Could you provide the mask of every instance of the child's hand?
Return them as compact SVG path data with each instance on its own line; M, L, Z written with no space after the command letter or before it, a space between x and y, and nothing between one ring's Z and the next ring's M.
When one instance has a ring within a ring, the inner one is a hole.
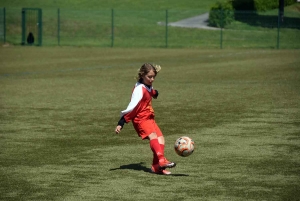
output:
M119 134L122 128L122 126L118 125L115 130L116 134Z
M156 99L157 99L157 98L159 94L157 90L155 90L155 95L153 95L153 98Z

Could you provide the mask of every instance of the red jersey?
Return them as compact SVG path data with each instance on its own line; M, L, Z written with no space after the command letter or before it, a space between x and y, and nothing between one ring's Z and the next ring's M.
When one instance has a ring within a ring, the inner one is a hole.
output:
M126 110L121 111L121 116L124 116L124 118L127 123L131 121L136 124L140 123L141 121L149 119L154 118L154 111L152 107L152 97L156 95L156 92L151 85L151 87L149 87L139 82L137 82L134 88L132 93L131 100Z

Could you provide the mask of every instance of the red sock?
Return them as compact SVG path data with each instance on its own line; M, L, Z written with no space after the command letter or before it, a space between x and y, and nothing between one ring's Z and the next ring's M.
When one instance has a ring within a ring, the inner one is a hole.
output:
M157 165L159 161L157 156L154 152L153 155L153 160L152 165Z
M154 165L158 164L159 160L156 154L154 152L153 154L153 160L152 165ZM164 154L164 149L165 145L164 144L160 144L161 149L163 156Z
M164 144L160 144L161 149L164 156L164 151L165 145Z
M163 159L164 157L164 155L160 145L158 141L158 139L154 139L150 140L150 147L154 155L153 161L155 157L156 156L158 160Z

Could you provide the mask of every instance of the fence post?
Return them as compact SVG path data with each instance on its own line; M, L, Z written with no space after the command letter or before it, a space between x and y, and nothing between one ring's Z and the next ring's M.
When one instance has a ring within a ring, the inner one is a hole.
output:
M220 28L221 26L220 33L220 49L224 48L223 47L223 22L224 24L223 19L223 9L220 9L222 10L218 12L221 12L221 19Z
M168 8L166 11L166 25L165 40L165 47L168 48Z
M277 49L279 49L280 37L280 27L281 13L280 9L279 9L278 13L278 17L277 32Z
M57 37L59 47L60 45L60 8L58 8L57 13L57 26L58 24L57 31Z
M223 29L221 26L220 33L220 49L224 48L223 47L223 43L222 45L223 41L223 33L222 29Z
M25 24L25 20L26 14L25 16L25 11L26 10L22 9L22 40L21 44L24 45L25 45L25 34L26 30L24 29L26 29Z
M111 47L115 46L114 45L114 9L112 9L111 16Z
M3 29L4 27L3 33L4 37L3 38L3 42L6 43L6 9L4 6L3 11Z
M38 12L39 14L38 15L39 29L39 45L42 46L42 42L43 32L43 28L42 13L42 9L39 9Z

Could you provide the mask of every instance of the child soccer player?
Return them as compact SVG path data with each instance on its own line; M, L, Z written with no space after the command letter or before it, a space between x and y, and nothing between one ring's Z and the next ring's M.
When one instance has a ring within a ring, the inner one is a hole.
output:
M152 98L156 99L158 96L158 91L153 89L152 85L158 72L160 71L161 67L156 65L156 66L149 63L144 63L141 67L136 78L137 80L132 93L131 100L126 110L121 111L121 117L115 130L116 133L119 134L125 123L132 121L134 127L137 133L143 140L148 138L150 145L150 147L153 153L153 160L151 170L153 173L170 175L172 173L165 168L171 168L176 166L176 164L167 160L164 155L164 151L165 143L164 137L160 129L156 123L154 119L154 111L151 104Z

